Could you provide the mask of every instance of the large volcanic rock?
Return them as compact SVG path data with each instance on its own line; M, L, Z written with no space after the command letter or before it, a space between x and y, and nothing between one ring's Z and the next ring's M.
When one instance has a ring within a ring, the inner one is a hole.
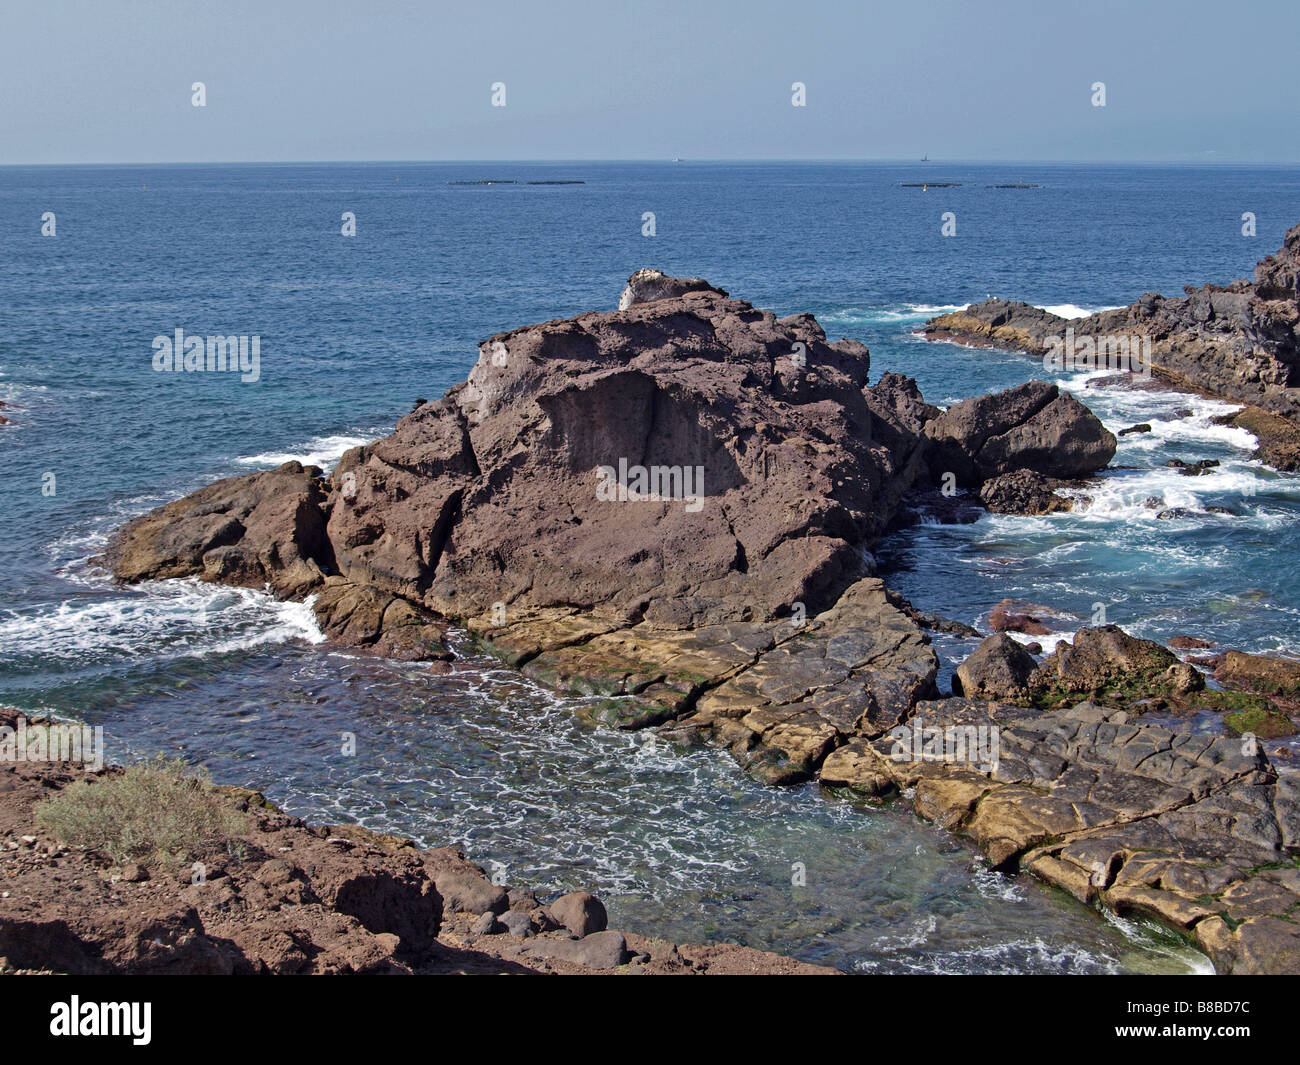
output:
M1283 247L1257 265L1254 281L1238 280L1225 287L1208 285L1172 299L1148 292L1129 306L1070 321L1024 303L991 299L931 320L923 329L929 339L1005 348L1042 356L1053 338L1064 338L1070 329L1076 338L1133 337L1149 344L1153 372L1169 384L1250 405L1237 422L1260 437L1260 458L1283 469L1300 468L1300 301L1296 288L1300 271L1300 225L1288 231Z
M466 381L402 419L391 436L345 454L327 482L299 465L228 480L134 520L113 539L107 558L123 580L184 576L255 585L311 599L325 634L341 643L404 659L444 658L445 618L461 622L494 654L552 688L609 698L584 705L583 713L606 726L641 728L676 720L685 732L729 746L757 774L776 783L806 778L847 738L891 727L932 691L938 661L914 621L865 570L864 551L901 515L909 488L952 467L977 480L1027 468L1047 474L1090 473L1110 459L1115 443L1085 407L1037 382L940 411L924 401L913 381L893 373L868 387L869 353L855 340L830 341L811 315L774 316L699 280L640 270L629 281L620 310L543 323L487 338Z
M394 596L450 619L494 618L491 628L537 610L566 609L617 627L638 622L681 628L816 615L862 575L862 552L901 513L904 494L919 480L951 469L973 483L1022 469L1057 477L1091 473L1110 460L1115 441L1085 407L1041 381L960 403L943 413L924 401L912 380L890 373L868 388L869 352L855 340L830 341L809 314L777 318L703 282L641 270L630 278L623 311L587 314L503 333L485 340L467 381L401 419L391 436L345 454L327 482L297 464L224 481L137 519L118 533L107 555L116 575L127 580L188 575L271 588L287 596L314 592L326 631L348 643L376 646Z
M931 442L929 462L933 474L952 471L960 485L974 485L1021 469L1055 478L1068 478L1088 475L1107 465L1115 453L1117 440L1086 407L1068 394L1062 394L1055 385L1037 380L1004 391L961 401L926 423L924 431Z
M783 319L705 287L610 313L594 313L501 334L485 341L467 382L401 420L391 437L345 455L330 479L336 493L327 528L340 574L419 600L448 617L474 617L501 603L507 611L574 605L591 614L680 625L775 617L801 601L810 609L829 605L858 572L860 546L883 530L892 516L895 475L911 460L916 441L875 414L865 392L868 350L854 341L829 342L815 320L802 314ZM660 498L631 498L612 482L626 469L623 486L635 489L639 472L664 478Z

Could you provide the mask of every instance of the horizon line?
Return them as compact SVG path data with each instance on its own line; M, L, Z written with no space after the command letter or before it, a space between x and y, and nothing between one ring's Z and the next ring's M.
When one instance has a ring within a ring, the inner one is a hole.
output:
M1093 166L1206 167L1236 166L1241 167L1300 168L1300 160L1284 160L1098 159L1062 160L971 158L935 159L908 157L818 157L812 158L708 157L667 159L662 157L622 158L575 157L567 158L468 158L406 159L192 160L46 162L2 162L0 169L75 167L223 166L448 165L568 165L659 164L667 166L698 164L721 165L879 165L1084 167Z

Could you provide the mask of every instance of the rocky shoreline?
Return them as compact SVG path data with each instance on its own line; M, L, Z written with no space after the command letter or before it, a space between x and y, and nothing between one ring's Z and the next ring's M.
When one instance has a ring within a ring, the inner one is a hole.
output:
M79 780L112 780L123 772L111 765L92 773L72 761L0 761L0 973L203 975L240 974L578 974L612 972L631 974L833 974L831 970L770 953L730 944L680 945L608 928L604 907L596 896L576 891L543 904L532 891L497 883L453 846L425 851L408 840L350 825L312 826L275 808L256 792L216 785L212 794L245 824L219 851L204 855L200 877L192 864L114 862L98 852L68 845L37 823L34 807ZM20 715L0 707L0 728L17 729Z
M1267 659L1220 679L1242 690L1210 693L1200 672L1165 649L1107 626L1084 630L1041 662L1004 636L989 637L958 675L963 693L945 697L935 687L939 663L925 630L945 624L915 611L869 572L865 554L879 536L911 518L915 505L978 499L992 509L1041 514L1113 458L1117 441L1079 401L1039 381L940 410L925 402L913 381L892 373L869 385L869 352L854 340L829 341L811 315L777 318L703 282L638 271L614 312L595 312L489 337L467 381L401 419L392 436L346 453L329 477L298 464L222 481L128 523L111 542L105 559L121 581L184 576L255 587L311 602L323 631L338 644L446 669L448 625L466 628L489 653L550 688L592 697L584 712L600 726L657 729L668 740L725 746L751 774L776 786L814 779L870 797L901 793L922 816L972 838L998 869L1029 871L1087 901L1156 918L1195 941L1223 972L1300 971L1300 776L1260 742L1293 729L1287 664Z
M1150 370L1162 386L1245 405L1226 422L1252 432L1258 440L1257 457L1268 465L1292 472L1300 466L1300 224L1287 232L1282 249L1258 263L1253 280L1235 280L1225 287L1209 284L1173 298L1147 292L1129 306L1069 320L1022 302L991 299L930 320L921 330L926 339L1018 351L1041 357L1049 350L1052 339L1065 337L1068 329L1074 338L1127 338L1150 344ZM1132 376L1121 373L1099 384L1133 385Z

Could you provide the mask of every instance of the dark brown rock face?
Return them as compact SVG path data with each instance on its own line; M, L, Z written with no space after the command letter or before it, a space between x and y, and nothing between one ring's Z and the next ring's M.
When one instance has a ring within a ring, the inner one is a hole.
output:
M623 312L590 314L499 335L486 341L467 382L400 421L392 437L347 454L330 479L336 493L327 528L341 575L417 600L448 617L478 617L500 602L507 611L575 605L603 617L651 619L676 626L775 616L794 604L828 605L855 571L858 546L881 531L892 516L888 483L909 460L916 443L895 430L891 447L874 439L878 420L864 393L869 362L865 347L849 340L830 343L811 317L779 319L708 288L633 306ZM355 488L346 498L340 493L346 477Z
M1004 348L1043 356L1051 339L1064 337L1069 329L1076 338L1138 338L1150 347L1150 362L1155 374L1169 384L1251 405L1242 414L1242 425L1260 437L1260 458L1283 469L1297 469L1300 462L1300 298L1297 294L1297 277L1300 273L1300 225L1288 231L1281 249L1258 264L1253 281L1236 281L1225 287L1207 285L1174 299L1148 292L1129 306L1070 321L1023 303L992 299L931 320L923 329L928 338Z
M653 269L640 269L629 278L628 283L621 296L618 309L624 311L635 305L663 299L678 298L691 292L704 291L726 297L728 293L711 285L702 278L676 278Z
M1078 483L1051 478L1031 470L1018 470L985 481L979 492L981 501L990 512L1026 515L1036 515L1069 511L1073 508L1072 500L1057 493L1057 488L1078 487Z
M332 552L326 533L324 485L318 469L291 462L271 471L225 479L131 521L116 535L105 556L115 575L126 581L195 576L224 583L253 587L268 585L284 596L302 596L318 585L332 566Z
M1116 439L1088 409L1068 394L1061 394L1054 384L1032 381L1000 393L976 397L957 403L925 425L925 433L932 443L929 458L932 476L951 471L961 485L974 485L1021 469L1049 477L1066 478L1088 475L1108 464L1116 451Z

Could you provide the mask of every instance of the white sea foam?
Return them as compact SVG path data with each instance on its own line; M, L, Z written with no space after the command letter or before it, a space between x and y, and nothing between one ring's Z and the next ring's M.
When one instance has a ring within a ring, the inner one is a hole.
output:
M204 584L195 580L171 580L143 583L136 591L103 597L75 597L48 608L7 612L0 616L0 646L10 655L84 664L122 658L170 659L226 653L297 639L316 644L324 640L308 601L303 603L279 601L264 591Z
M332 467L347 450L367 443L376 438L377 434L367 436L345 435L341 434L316 437L291 450L266 452L236 459L237 464L266 468L274 468L291 461L297 461L305 465L315 465L324 468Z
M1082 318L1105 311L1120 309L1124 305L1110 306L1104 306L1091 309L1068 303L1056 305L1038 306L1038 308L1059 317L1067 319L1077 319Z
M875 323L920 322L936 316L965 309L968 304L952 305L936 305L921 303L906 303L890 308L874 308L850 307L817 316L822 324L854 325Z
M1038 643L1042 649L1042 654L1047 655L1052 653L1060 643L1072 643L1077 631L1053 632L1045 635L1037 636L1011 631L1004 633L1014 641L1026 646L1032 643Z
M1186 966L1189 975L1215 975L1214 965L1207 956L1180 941L1175 941L1163 930L1154 929L1130 918L1122 917L1109 910L1102 910L1102 916L1107 922L1118 929L1127 939L1139 944L1147 951L1173 959Z

